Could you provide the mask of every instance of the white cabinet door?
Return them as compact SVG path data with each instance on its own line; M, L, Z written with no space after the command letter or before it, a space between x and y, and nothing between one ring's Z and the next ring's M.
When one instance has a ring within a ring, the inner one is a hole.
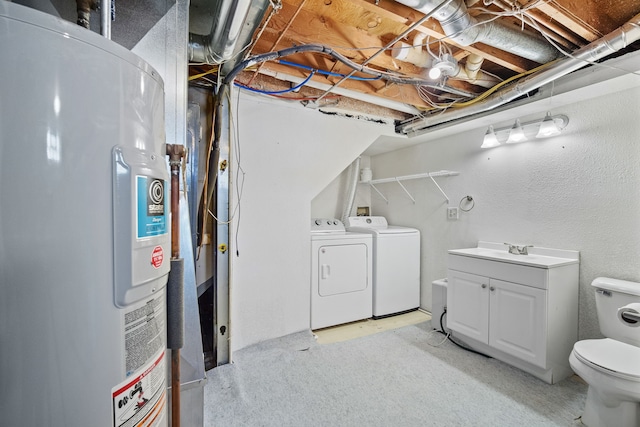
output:
M491 279L490 284L489 345L504 352L535 365L546 368L546 294L544 290L503 281Z
M489 326L488 322L489 314L489 279L484 277L457 271L449 270L448 275L449 280L447 290L447 327L466 336L473 338L484 343L488 343Z

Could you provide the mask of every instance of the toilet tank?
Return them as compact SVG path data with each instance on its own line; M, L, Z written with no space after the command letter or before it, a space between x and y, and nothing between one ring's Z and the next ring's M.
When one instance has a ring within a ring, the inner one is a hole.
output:
M596 279L591 283L595 290L597 314L599 322L601 333L606 337L640 347L640 326L633 326L625 323L619 319L618 312L619 309L629 304L636 303L640 304L640 283L601 277Z

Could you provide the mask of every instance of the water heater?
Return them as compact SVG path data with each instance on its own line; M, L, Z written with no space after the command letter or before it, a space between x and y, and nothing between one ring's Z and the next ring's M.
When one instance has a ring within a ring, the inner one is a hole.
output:
M155 426L167 424L166 323L165 292L170 256L169 179L165 159L163 85L158 73L131 52L85 29L46 14L8 2L0 1L0 229L0 424L8 426Z

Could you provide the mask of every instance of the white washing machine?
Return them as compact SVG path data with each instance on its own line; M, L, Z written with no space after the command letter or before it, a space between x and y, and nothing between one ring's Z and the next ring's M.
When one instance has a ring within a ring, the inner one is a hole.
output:
M346 230L371 235L373 239L373 319L415 310L420 306L420 234L419 230L407 227L389 226L385 217L378 216L361 216L348 218Z
M343 223L338 219L311 219L312 266L311 271L311 329L318 329L372 317L372 235L347 232Z

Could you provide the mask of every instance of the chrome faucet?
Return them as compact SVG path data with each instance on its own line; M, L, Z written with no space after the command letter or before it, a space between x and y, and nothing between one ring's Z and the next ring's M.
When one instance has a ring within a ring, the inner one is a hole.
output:
M506 245L509 247L508 252L512 254L521 255L528 255L528 248L534 247L531 245L520 246L508 243L504 243L504 245Z

